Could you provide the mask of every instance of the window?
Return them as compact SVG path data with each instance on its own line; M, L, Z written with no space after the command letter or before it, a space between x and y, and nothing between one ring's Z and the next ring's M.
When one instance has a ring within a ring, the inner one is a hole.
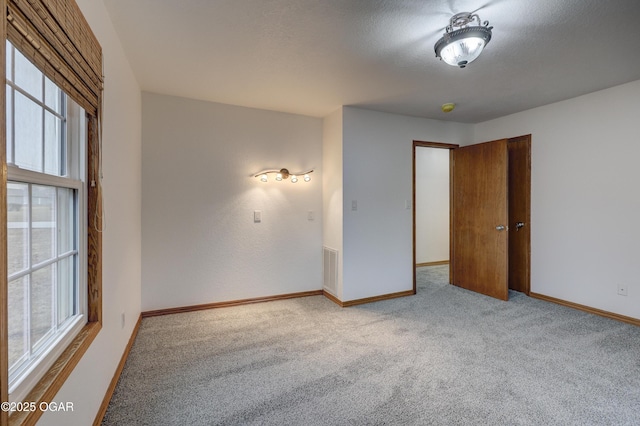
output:
M21 401L38 381L87 322L86 263L86 206L85 165L86 125L84 111L13 46L7 41L6 71L7 235L8 272L8 333L9 392L11 401Z
M0 306L0 319L9 318L9 304L21 313L24 322L14 324L10 338L7 321L0 321L0 400L27 401L37 404L51 402L101 330L102 324L102 190L100 170L102 139L103 61L100 43L74 0L7 0L3 36L50 80L45 79L9 47L9 57L2 52L0 71L5 74L7 96L2 96L1 116L10 117L8 132L0 133L0 152L10 157L0 170L0 198L7 201L9 188L17 200L10 213L5 202L0 203L0 215L7 219L8 213L17 215L26 207L28 216L12 220L23 238L22 245L14 246L12 253L19 253L27 264L21 270L24 283L16 305L3 297ZM35 302L33 288L38 276L48 274L50 295L41 317L31 312ZM34 411L0 411L0 424L35 424L44 411L38 409ZM12 359L13 375L9 374L9 341L17 333L23 338L11 347L28 348L21 356L31 357L30 366L22 365L17 379L16 360ZM32 239L43 227L52 233L47 260L34 259L37 249ZM9 282L7 256L0 256L0 294L9 295ZM50 204L48 220L36 219L34 212L45 202L42 192L49 193ZM5 254L9 252L9 228L0 226L0 243ZM74 272L67 276L74 286L61 291L64 281L60 276L66 267ZM46 319L45 329L33 329L42 318ZM64 239L69 238L72 249L65 251ZM24 398L18 396L38 380ZM74 221L70 224L61 222L66 214ZM68 347L56 358L53 352ZM18 278L17 273L14 269L11 278ZM64 89L64 96L56 87ZM72 340L68 346L64 339Z

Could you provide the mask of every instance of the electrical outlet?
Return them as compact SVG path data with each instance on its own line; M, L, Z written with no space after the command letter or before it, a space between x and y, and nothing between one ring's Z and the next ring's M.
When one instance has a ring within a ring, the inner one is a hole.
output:
M618 295L625 296L627 296L628 292L628 288L627 285L622 284L618 284L618 288L617 291Z

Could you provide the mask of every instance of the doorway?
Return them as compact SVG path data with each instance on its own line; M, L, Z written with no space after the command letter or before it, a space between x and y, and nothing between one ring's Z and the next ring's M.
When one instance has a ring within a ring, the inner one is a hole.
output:
M417 267L448 264L450 259L450 242L451 233L450 222L451 166L452 150L460 145L433 142L413 141L413 287L414 295L417 291L417 278L416 271ZM434 181L443 179L442 172L442 166L446 167L446 181L448 194L442 194L441 183ZM431 191L437 192L435 203L429 203L425 198L429 197ZM424 183L423 179L430 179L421 190L419 183ZM426 213L430 217L425 220L417 215ZM424 167L436 167L438 171L425 170ZM435 238L438 242L424 241L425 238ZM449 217L443 218L443 213ZM442 203L449 204L443 207Z
M530 294L530 199L531 135L461 147L457 145L417 141L413 143L413 287L416 293L416 268L420 263L417 258L418 238L422 238L417 232L417 177L424 173L417 171L417 150L423 147L449 150L450 194L450 256L449 283L504 300L508 299L508 289Z

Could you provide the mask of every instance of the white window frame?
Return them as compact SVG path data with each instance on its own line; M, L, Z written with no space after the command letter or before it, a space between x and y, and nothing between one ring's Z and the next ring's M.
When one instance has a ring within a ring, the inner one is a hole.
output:
M66 99L64 103L65 117L62 133L62 137L66 139L67 145L64 153L66 178L20 168L14 164L7 163L7 181L72 189L76 191L77 197L76 206L77 264L76 271L77 277L76 281L77 289L76 297L77 313L58 326L57 335L49 338L45 348L38 353L26 368L22 369L17 377L12 377L9 386L9 402L21 402L49 369L87 323L88 296L87 291L87 187L86 183L87 123L84 110L65 94ZM7 86L27 97L48 111L53 112L43 101L36 99L7 79ZM8 143L14 144L15 139L12 133L8 139ZM10 109L13 119L15 110L13 104ZM15 146L11 146L11 152L15 155ZM15 120L11 127L15 133ZM15 96L11 96L11 102L14 103ZM11 65L15 67L15 58Z

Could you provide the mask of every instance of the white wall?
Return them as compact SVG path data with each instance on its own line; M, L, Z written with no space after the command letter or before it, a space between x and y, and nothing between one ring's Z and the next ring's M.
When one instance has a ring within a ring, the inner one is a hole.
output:
M343 130L342 107L323 119L323 227L323 245L327 247L338 251L338 270L335 295L341 301L343 296L343 224L342 220L343 202L343 164L342 159L343 137Z
M322 119L206 102L143 92L143 194L142 311L284 294L321 289L322 243ZM264 183L251 176L262 169L283 167L295 172L315 168L311 182L271 181ZM262 223L253 223L254 210L262 210ZM308 221L308 211L314 211L315 220Z
M412 152L413 140L461 144L472 139L472 125L417 118L372 111L345 106L343 110L343 170L344 176L343 241L343 301L352 300L410 290L413 284L412 223L412 210L404 204L412 199ZM352 211L352 200L357 200L357 211Z
M69 413L44 413L38 425L72 425L85 426L92 423L94 419L135 325L140 313L141 247L141 105L140 90L104 7L102 2L91 0L76 0L103 48L105 72L103 154L103 194L106 210L106 229L103 235L103 328L64 385L54 398L56 402L73 402L74 411ZM122 312L126 315L126 326L121 329L120 318Z
M640 230L637 225L640 208L640 168L637 163L640 156L640 80L627 84L476 125L474 138L477 142L532 133L531 244L531 291L640 319ZM628 285L628 297L617 295L617 284Z
M416 193L416 263L422 263L448 261L450 256L449 247L450 227L449 206L450 190L450 177L449 162L450 150L430 147L416 147L415 157L416 169L415 189Z

